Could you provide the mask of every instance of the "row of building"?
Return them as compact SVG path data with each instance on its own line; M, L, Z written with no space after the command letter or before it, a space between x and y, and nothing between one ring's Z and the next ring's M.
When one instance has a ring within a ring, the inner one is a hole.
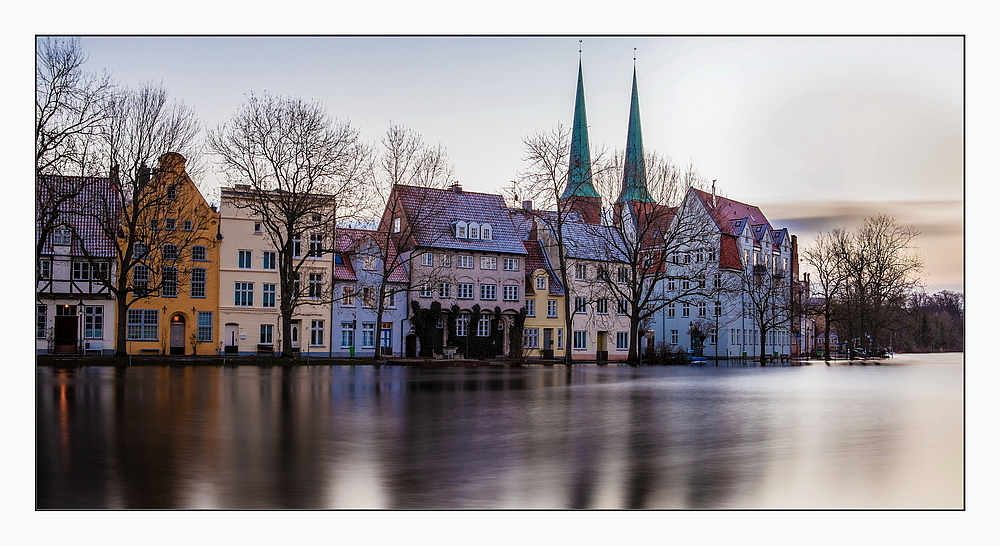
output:
M129 297L124 329L126 353L166 355L271 354L282 349L282 331L289 332L291 350L304 356L416 356L420 353L466 353L471 345L489 343L494 355L509 355L513 348L509 333L523 309L522 345L528 358L561 358L569 350L576 360L624 360L633 342L648 348L661 341L683 351L695 347L707 356L731 357L759 355L755 324L738 291L713 295L707 290L663 307L640 328L641 340L632 339L627 303L601 287L599 271L618 268L621 283L631 283L622 258L607 252L607 241L616 236L613 227L656 205L646 188L635 77L621 195L606 209L591 182L581 66L578 82L568 183L560 199L561 221L546 221L557 212L533 210L530 201L512 209L500 195L464 191L459 184L443 189L396 185L377 229L323 229L322 211L315 214L316 231L293 242L294 257L304 263L295 281L299 304L287 331L280 320L279 246L262 218L244 205L249 186L223 187L219 207L210 206L186 172L184 158L175 153L165 154L149 178L165 200L156 217L146 221L144 242L126 246L95 224L96 214L84 214L91 204L114 202L115 177L84 179L39 176L38 193L67 185L85 188L59 210L72 211L50 229L40 229L36 317L36 353L110 354L116 351L117 302ZM663 266L682 268L693 259L704 264L701 278L735 277L764 263L798 281L797 240L784 229L774 229L757 207L691 188L681 205L664 216L666 224L680 217L700 219L701 243ZM789 355L804 352L803 327L791 317L768 335L766 353ZM438 303L443 311L428 348L422 347L412 320L414 301L423 309ZM129 259L129 293L114 295L108 286ZM680 273L660 280L662 291L686 290L693 280ZM691 327L697 320L717 325L705 340L692 343ZM381 276L389 276L381 321L376 314ZM561 253L554 228L558 224L566 242ZM561 259L566 260L566 279L560 279Z

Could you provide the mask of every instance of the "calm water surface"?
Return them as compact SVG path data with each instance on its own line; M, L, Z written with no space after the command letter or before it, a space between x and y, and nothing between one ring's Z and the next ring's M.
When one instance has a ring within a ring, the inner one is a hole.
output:
M962 354L901 356L877 366L716 367L528 366L521 368L296 367L280 368L165 367L37 369L37 508L390 508L413 509L503 508L963 508L963 363Z

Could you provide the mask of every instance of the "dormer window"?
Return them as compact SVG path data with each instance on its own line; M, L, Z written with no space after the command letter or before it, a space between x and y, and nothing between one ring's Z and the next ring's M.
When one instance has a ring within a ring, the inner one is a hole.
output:
M393 233L400 233L401 229L401 218L394 218L392 223L393 227Z
M480 227L480 233L482 240L492 240L492 227L488 224L482 224Z
M455 235L456 238L468 238L467 228L467 223L463 221L458 221L454 223Z
M72 238L72 234L70 230L65 228L57 228L52 233L52 245L70 245Z
M471 221L468 225L468 239L480 239L480 228L479 224Z

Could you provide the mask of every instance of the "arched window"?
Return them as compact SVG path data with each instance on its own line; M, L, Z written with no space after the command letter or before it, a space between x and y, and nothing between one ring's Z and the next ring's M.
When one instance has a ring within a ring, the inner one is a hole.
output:
M467 223L463 221L458 221L454 223L455 229L455 237L465 239L463 238L468 238L467 229Z
M468 225L468 231L469 233L468 238L473 239L480 239L480 228L479 224L471 221Z
M492 229L490 224L485 224L485 223L480 226L481 234L481 238L484 240L492 240Z

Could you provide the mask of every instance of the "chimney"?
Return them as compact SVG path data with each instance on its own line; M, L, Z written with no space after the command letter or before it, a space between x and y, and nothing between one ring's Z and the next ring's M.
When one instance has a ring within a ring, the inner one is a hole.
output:
M525 211L530 212L533 210L533 204L531 200L527 200L522 202L522 206Z
M712 179L712 206L713 210L717 206L716 199L716 179Z
M462 189L461 184L457 181L455 181L451 186L450 188L453 192L457 194L461 194L462 193Z

